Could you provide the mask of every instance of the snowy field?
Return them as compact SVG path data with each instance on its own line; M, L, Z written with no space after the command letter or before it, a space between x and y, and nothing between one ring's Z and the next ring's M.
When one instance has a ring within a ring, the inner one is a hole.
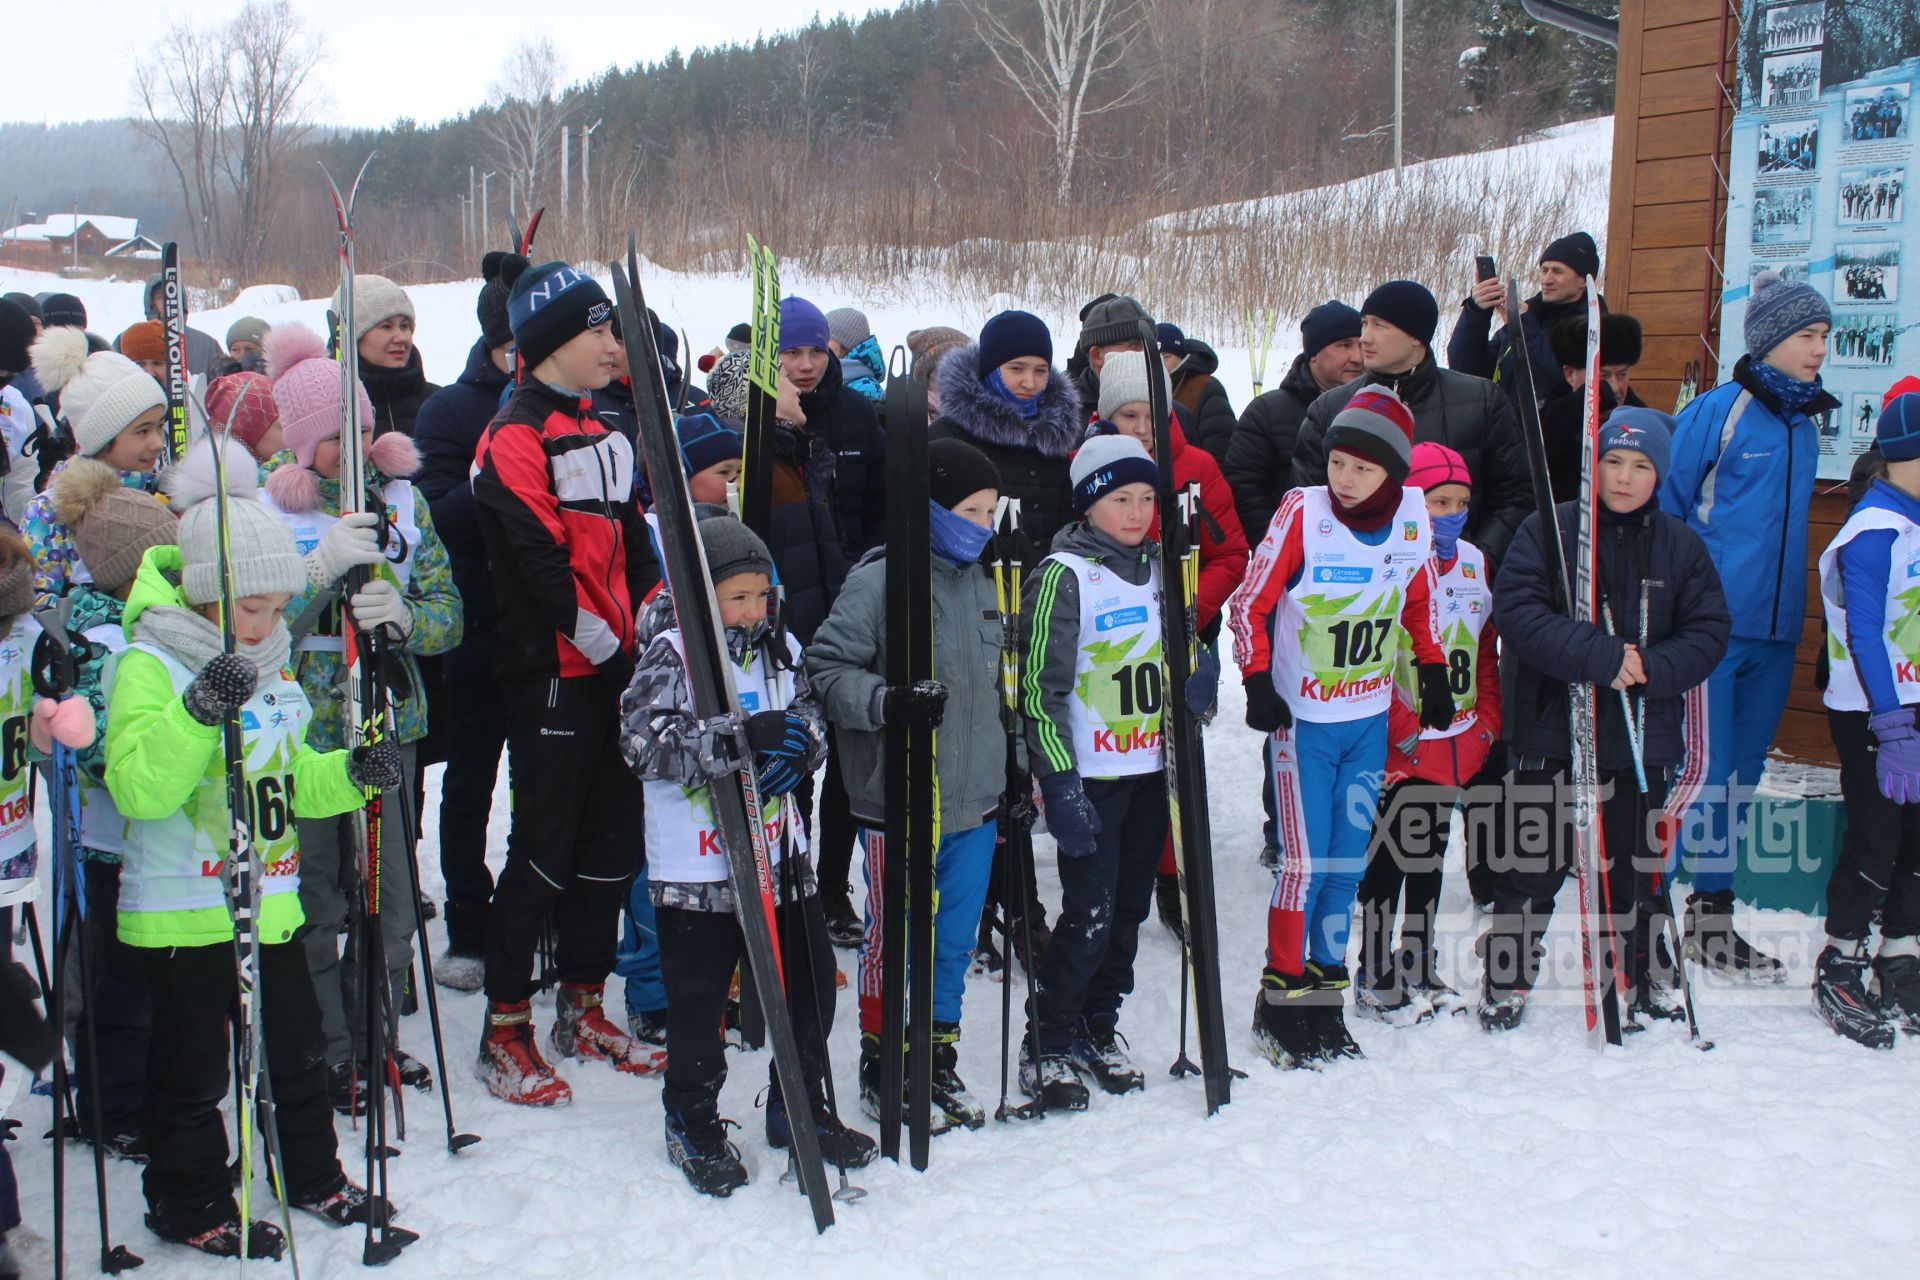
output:
M1317 1072L1277 1073L1256 1056L1248 1029L1273 878L1255 862L1261 842L1257 737L1242 727L1239 682L1229 677L1208 750L1230 1054L1248 1073L1225 1112L1206 1120L1199 1083L1166 1077L1178 1040L1178 947L1155 921L1143 927L1137 987L1120 1024L1149 1080L1144 1095L1096 1099L1089 1113L938 1137L925 1175L884 1162L854 1175L871 1194L816 1239L802 1198L779 1182L755 1099L766 1083L766 1053L737 1054L723 1100L756 1178L729 1202L698 1197L664 1157L657 1084L582 1065L564 1068L577 1096L569 1109L528 1113L491 1100L466 1068L482 1025L483 997L442 992L457 1120L485 1140L456 1158L443 1151L438 1097L408 1092L409 1141L391 1173L404 1224L425 1237L388 1269L394 1277L723 1275L944 1276L1202 1276L1734 1275L1756 1278L1896 1270L1920 1253L1920 1175L1911 1116L1920 1087L1920 1045L1877 1055L1836 1038L1809 1011L1808 988L1821 922L1794 913L1741 911L1740 928L1788 961L1791 979L1776 989L1698 982L1701 1026L1718 1047L1700 1054L1674 1029L1651 1030L1603 1057L1587 1048L1578 1022L1573 886L1564 893L1536 1006L1517 1033L1489 1038L1466 1016L1401 1031L1352 1020L1368 1059ZM35 1275L50 1274L46 1102L22 1095L11 1108L26 1225L12 1237ZM746 282L648 272L652 305L704 350L747 313ZM450 381L476 331L473 282L414 288L428 377ZM108 1173L116 1239L148 1258L144 1278L228 1274L224 1265L161 1244L143 1229L138 1168L112 1162ZM887 345L921 324L976 328L985 315L943 310L937 289L886 300L836 295L831 281L788 280L825 306L861 303ZM1000 986L978 976L969 981L961 1073L990 1109L998 1094ZM141 316L137 284L68 282L0 269L0 291L66 289L84 298L98 332L109 337ZM1479 981L1469 947L1477 928L1455 850L1439 933L1448 949L1442 975L1466 991ZM94 1238L90 1160L75 1146L68 1155L68 1259L72 1275L90 1275ZM307 1276L356 1273L361 1237L303 1218L295 1224ZM849 990L832 1041L840 1092L852 1108L857 1041ZM1249 393L1245 352L1222 349L1222 375L1237 406ZM245 308L269 319L320 321L323 301ZM1284 319L1267 370L1272 385L1292 358L1295 326ZM431 1061L425 1013L403 1020L403 1046ZM1037 838L1043 898L1058 905L1052 841ZM426 888L438 896L437 835L430 820L421 852ZM493 862L504 859L506 788L494 802ZM342 1123L342 1157L360 1177L360 1133ZM240 309L194 318L217 337ZM438 769L428 772L428 814L437 811ZM551 999L536 1001L536 1026L551 1025ZM1046 317L1064 335L1071 316Z

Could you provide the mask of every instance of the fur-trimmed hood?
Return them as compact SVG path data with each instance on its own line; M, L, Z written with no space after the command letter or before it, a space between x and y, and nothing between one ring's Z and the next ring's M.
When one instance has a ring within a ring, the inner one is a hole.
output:
M1086 413L1071 382L1057 368L1050 371L1048 381L1040 396L1040 411L1034 419L1022 418L1012 405L993 393L977 375L977 345L971 344L954 349L941 359L936 377L942 415L967 436L998 447L1028 449L1050 458L1065 459L1075 451L1086 428Z

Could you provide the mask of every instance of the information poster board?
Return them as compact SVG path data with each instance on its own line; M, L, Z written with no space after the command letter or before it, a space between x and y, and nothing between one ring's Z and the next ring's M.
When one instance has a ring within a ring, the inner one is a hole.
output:
M1820 478L1842 480L1871 441L1882 395L1899 376L1920 371L1920 276L1907 280L1908 271L1920 272L1920 217L1909 208L1914 176L1915 90L1920 84L1920 6L1889 0L1744 0L1738 58L1738 104L1732 134L1719 378L1724 382L1744 349L1742 325L1753 279L1765 270L1812 283L1832 303L1834 326L1823 381L1842 407L1821 420Z

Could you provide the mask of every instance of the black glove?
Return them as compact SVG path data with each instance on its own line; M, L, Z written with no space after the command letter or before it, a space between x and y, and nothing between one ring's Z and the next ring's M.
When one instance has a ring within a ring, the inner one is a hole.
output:
M1215 710L1221 666L1213 646L1201 645L1186 685L1186 701L1189 712L1203 721L1209 719Z
M597 670L601 678L613 692L616 699L625 692L631 682L636 664L634 659L621 650L612 657L598 665Z
M1451 690L1448 665L1441 663L1419 663L1417 669L1420 704L1419 719L1423 728L1437 731L1446 729L1453 723L1455 706Z
M883 724L903 723L936 730L943 722L945 705L949 695L948 687L936 680L925 680L906 686L893 686L886 689L882 701Z
M236 713L252 697L257 685L257 672L253 662L239 655L222 653L209 660L183 693L182 700L188 714L199 723L209 726L218 725Z
M372 790L383 791L398 787L404 778L399 748L387 741L359 746L352 749L346 767L349 780L355 786Z
M1053 834L1060 856L1072 858L1091 855L1097 848L1096 838L1103 828L1098 812L1085 793L1081 778L1075 770L1061 770L1040 779L1049 831Z
M1289 707L1275 688L1269 672L1255 672L1244 677L1243 684L1246 694L1245 722L1252 728L1263 733L1273 733L1292 726L1293 718Z
M763 794L773 796L784 795L797 786L803 777L811 741L808 723L804 718L787 711L763 711L750 716L746 721L745 732L748 745L754 752L755 777Z

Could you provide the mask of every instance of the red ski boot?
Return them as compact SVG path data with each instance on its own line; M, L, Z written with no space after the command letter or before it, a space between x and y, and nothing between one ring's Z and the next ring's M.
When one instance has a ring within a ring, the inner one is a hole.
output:
M551 1047L559 1057L605 1060L625 1074L650 1075L665 1070L667 1051L638 1041L607 1018L602 1007L603 984L586 985L561 983L556 1000L556 1019L550 1034Z
M510 1004L489 1003L487 1026L476 1065L476 1073L494 1096L519 1106L554 1106L569 1103L572 1097L569 1085L555 1074L539 1054L532 1029L530 1003L523 1001Z

